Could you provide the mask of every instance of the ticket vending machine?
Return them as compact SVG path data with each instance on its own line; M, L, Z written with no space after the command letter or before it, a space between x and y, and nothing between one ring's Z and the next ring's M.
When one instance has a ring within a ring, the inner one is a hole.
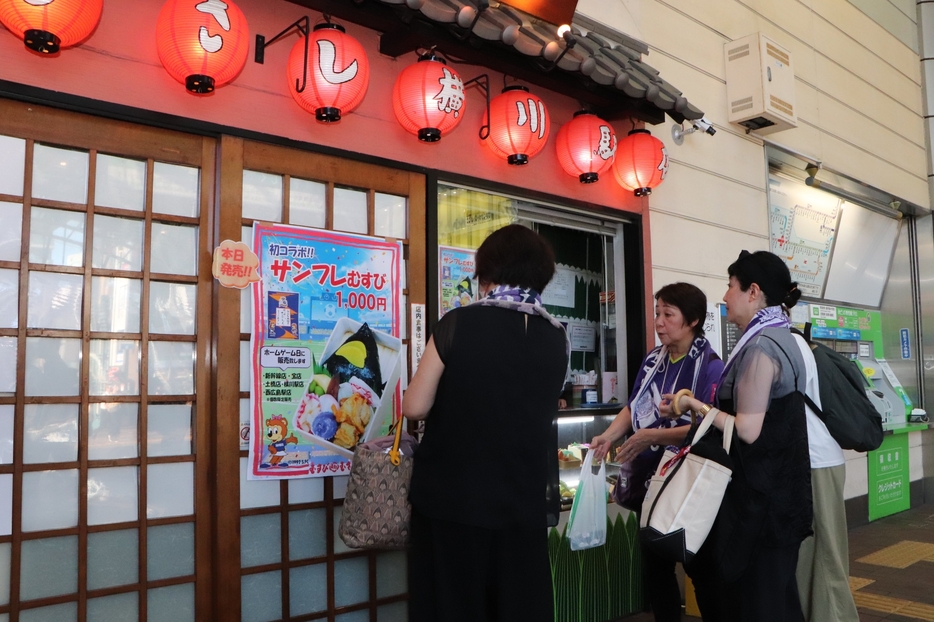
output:
M879 311L800 302L792 311L792 324L803 332L807 323L811 324L811 339L833 349L851 359L861 370L866 383L867 395L882 417L884 424L904 424L914 405L884 357L881 315ZM725 356L731 352L739 337L736 327L727 323L725 308L721 303L719 333L721 350Z

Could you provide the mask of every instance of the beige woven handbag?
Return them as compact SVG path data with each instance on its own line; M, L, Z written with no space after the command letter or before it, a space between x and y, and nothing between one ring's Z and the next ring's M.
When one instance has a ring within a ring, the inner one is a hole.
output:
M339 536L348 547L368 549L403 549L408 545L411 507L408 501L408 495L413 466L413 453L418 441L402 430L404 424L400 420L396 425L395 434L375 439L357 446L353 456L350 475L339 526Z

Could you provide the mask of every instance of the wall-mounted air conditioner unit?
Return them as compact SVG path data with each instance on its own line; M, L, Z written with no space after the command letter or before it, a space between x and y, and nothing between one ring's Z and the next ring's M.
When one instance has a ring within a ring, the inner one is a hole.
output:
M728 103L729 109L729 121L744 126L749 130L764 134L790 129L798 126L795 105L795 80L791 55L789 51L759 32L724 45Z

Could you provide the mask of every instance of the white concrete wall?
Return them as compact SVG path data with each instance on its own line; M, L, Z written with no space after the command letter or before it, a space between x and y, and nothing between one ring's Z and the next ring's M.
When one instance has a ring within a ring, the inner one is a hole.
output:
M711 302L719 302L726 288L726 269L741 250L768 249L768 227L766 198L767 166L763 141L728 122L723 44L755 32L764 33L792 52L796 76L797 128L769 135L767 140L822 162L826 167L928 208L929 204L919 54L903 41L910 26L886 13L883 26L847 0L580 0L577 12L646 43L651 52L643 59L705 112L718 131L714 137L695 132L679 147L671 140L671 121L648 128L668 146L671 167L667 179L650 197L651 256L653 288L681 279L702 287ZM847 498L867 494L866 455L847 451ZM920 433L911 434L911 480L922 478ZM906 17L911 3L898 0ZM889 31L901 31L901 38Z

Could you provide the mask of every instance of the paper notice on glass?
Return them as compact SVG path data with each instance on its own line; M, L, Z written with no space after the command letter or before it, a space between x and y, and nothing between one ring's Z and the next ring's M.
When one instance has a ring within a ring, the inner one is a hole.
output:
M548 285L542 293L542 300L544 304L571 308L575 308L575 271L557 266L555 275Z
M596 328L594 327L577 324L569 324L568 329L572 351L594 352L596 343Z
M426 305L413 303L411 306L411 314L412 336L411 342L412 352L412 363L411 367L413 375L417 370L419 362L426 346Z
M720 310L718 304L708 304L703 327L706 339L713 349L722 357L721 350L722 350L720 328Z

